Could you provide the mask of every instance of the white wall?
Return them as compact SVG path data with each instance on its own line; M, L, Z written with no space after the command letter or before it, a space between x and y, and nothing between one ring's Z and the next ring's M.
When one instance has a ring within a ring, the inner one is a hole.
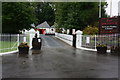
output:
M21 32L24 34L35 34L37 32L33 29L28 30L24 29L26 30Z
M55 37L59 38L60 39L68 44L72 46L73 42L73 37L74 36L65 34L55 33Z
M118 11L120 17L120 0L118 3Z
M73 42L73 35L62 34L60 33L55 33L55 37L56 37L63 41L72 46ZM83 42L82 37L84 35L81 34L77 34L76 37L77 38L76 41L76 48L90 51L97 51L95 47L95 49L82 47L82 40ZM107 50L107 52L110 52L110 50ZM96 41L95 42L96 44ZM96 45L95 44L95 46L96 46Z
M55 28L38 28L41 29L45 29L45 33L47 34L48 33L55 33ZM53 30L53 31L52 32L52 30Z

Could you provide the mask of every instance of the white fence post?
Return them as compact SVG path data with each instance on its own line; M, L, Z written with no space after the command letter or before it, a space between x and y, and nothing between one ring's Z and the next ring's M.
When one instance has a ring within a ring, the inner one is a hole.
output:
M55 37L58 37L58 33L55 33Z
M70 30L68 28L67 30L67 34L69 34Z
M95 50L97 45L97 39L96 41L97 36L95 34Z
M80 41L79 38L80 40L80 35L76 35L76 48L80 47Z
M26 42L26 37L24 37L23 40L23 42Z
M19 45L19 37L20 35L18 33L17 37L18 47Z
M30 48L32 48L32 38L35 36L32 34L31 33L29 39L30 37L29 41L30 39L29 44Z
M29 36L29 41L30 39L29 43L30 49L32 45L31 42L31 33Z
M82 33L80 36L80 40L79 38L80 42L80 47L82 47Z

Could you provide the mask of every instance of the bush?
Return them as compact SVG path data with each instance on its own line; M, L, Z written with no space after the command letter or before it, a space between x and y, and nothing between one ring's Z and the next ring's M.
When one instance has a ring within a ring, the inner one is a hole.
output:
M62 33L62 29L58 28L57 27L56 32L61 33Z
M97 27L93 27L89 26L87 27L83 30L83 34L89 35L93 35L98 34L98 28Z

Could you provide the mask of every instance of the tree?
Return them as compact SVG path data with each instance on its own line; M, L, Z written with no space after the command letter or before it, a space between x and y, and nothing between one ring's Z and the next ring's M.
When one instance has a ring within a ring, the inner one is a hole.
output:
M98 16L99 6L98 8L99 4L98 2L89 3L91 2L70 2L72 3L68 2L70 3L53 3L55 4L56 12L55 19L56 17L55 21L58 25L58 27L66 28L67 29L71 29L73 28L83 30L86 26L91 25L91 26L95 26L97 25L98 27L98 20L99 20ZM103 6L106 6L106 3L102 3L102 17L107 15L105 13L105 7Z
M30 24L35 23L37 19L36 20L35 13L35 7L33 3L25 2L27 3L17 2L3 2L2 5L2 32L5 33L19 33L20 30L26 29L30 29L31 25L30 27Z
M41 3L36 3L37 5L36 11L36 15L37 19L38 19L37 24L40 24L44 22L44 20L45 22L46 20L51 27L54 23L55 19L55 15L54 8L52 8L52 3L47 3L49 2L45 3L47 2L39 2Z

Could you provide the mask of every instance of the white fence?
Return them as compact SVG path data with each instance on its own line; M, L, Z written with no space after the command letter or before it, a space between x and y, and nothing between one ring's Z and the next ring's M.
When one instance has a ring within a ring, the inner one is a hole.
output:
M18 49L18 45L23 42L27 42L31 49L32 45L32 39L34 36L34 34L27 35L21 34L0 34L0 53L3 53L10 52L8 53L12 52L16 52Z
M110 50L111 47L114 47L119 46L120 42L119 39L120 41L120 34L108 34L106 35L82 35L82 47L94 49L96 49L96 45L103 44L107 45L108 50Z
M99 44L103 44L107 45L108 51L109 52L111 47L113 47L120 46L120 34L111 34L107 35L109 34L105 35L82 35L78 34L77 36L76 34L76 48L84 49L87 50L96 51L96 46ZM57 33L56 34L55 36L67 43L71 45L72 45L73 41L73 39L72 35L69 35Z
M93 49L96 49L96 35L82 35L82 46L81 47Z
M55 37L56 37L62 40L72 46L73 42L73 37L74 36L65 34L55 33Z
M83 35L77 34L76 37L76 48L84 49L89 50L96 51L96 45L101 44L106 44L108 48L109 51L111 47L115 47L119 45L120 47L120 34L103 35ZM27 35L23 34L25 35L21 34L0 34L0 53L10 52L9 53L12 51L13 53L13 51L17 51L18 48L17 48L20 43L23 42L27 42L29 45L31 49L32 47L32 38L33 38L35 34L31 34ZM73 44L73 35L69 35L65 34L55 33L55 37L56 37L62 40L72 46Z

